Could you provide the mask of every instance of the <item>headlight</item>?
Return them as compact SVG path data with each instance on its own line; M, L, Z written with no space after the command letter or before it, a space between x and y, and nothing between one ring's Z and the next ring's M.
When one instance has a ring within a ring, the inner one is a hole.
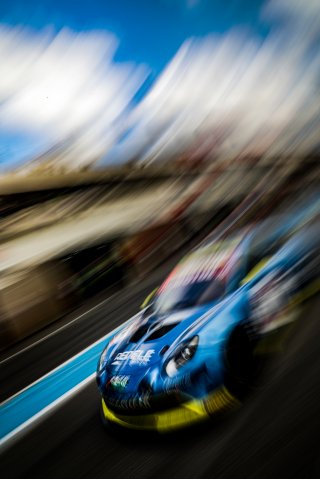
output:
M165 368L166 372L169 377L173 377L177 372L177 370L193 358L194 355L198 346L199 339L198 336L194 336L190 341L186 343L182 343L176 350L172 358L168 362Z
M104 367L106 362L106 358L109 346L109 344L108 344L103 351L100 357L99 363L98 366L98 372L100 372Z

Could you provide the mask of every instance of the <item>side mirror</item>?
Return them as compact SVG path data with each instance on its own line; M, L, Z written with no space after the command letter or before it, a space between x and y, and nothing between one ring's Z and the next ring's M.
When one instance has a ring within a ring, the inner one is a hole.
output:
M151 305L152 303L152 301L158 289L158 287L156 287L145 299L141 305L140 308L142 310Z

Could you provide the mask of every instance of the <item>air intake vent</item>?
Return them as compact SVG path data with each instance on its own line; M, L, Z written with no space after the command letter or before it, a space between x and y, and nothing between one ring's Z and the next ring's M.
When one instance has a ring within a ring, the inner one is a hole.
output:
M175 327L178 323L172 323L170 324L164 325L154 330L153 331L147 338L146 341L151 341L160 338L166 334Z
M148 331L150 327L150 324L146 324L137 329L130 339L130 342L135 343L142 339L143 335L144 337Z

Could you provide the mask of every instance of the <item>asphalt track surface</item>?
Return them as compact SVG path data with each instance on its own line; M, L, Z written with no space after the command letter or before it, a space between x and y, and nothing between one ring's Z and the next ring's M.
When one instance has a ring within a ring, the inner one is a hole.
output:
M98 412L99 398L94 380L74 397L65 402L32 428L0 457L0 478L68 478L72 477L95 478L145 478L162 477L191 479L196 478L320 478L320 357L319 353L320 333L319 313L320 301L319 295L306 304L285 350L276 358L264 380L264 385L250 397L241 409L225 417L200 427L169 435L156 436L126 432L116 433L105 430L101 424ZM33 366L28 369L29 379L41 373L36 358L43 354L42 347L46 348L45 369L50 369L74 353L86 343L90 343L132 315L145 296L165 272L155 273L152 278L97 307L57 335L52 336L46 341L26 352L33 357ZM16 358L17 370L26 359L24 354ZM17 379L13 383L12 389L19 383Z
M114 294L111 298L105 298L99 303L89 306L87 310L82 308L66 318L59 323L55 323L51 328L40 333L39 338L40 342L34 346L28 342L19 345L17 351L13 350L9 352L0 359L0 380L1 384L0 401L4 400L61 364L120 325L137 312L143 300L158 284L163 275L157 271L151 278Z

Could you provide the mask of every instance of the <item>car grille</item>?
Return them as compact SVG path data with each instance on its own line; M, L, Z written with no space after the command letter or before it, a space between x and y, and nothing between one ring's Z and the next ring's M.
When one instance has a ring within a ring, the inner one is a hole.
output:
M180 404L189 400L190 400L190 396L184 394L179 392L170 392L166 394L153 395L147 394L136 394L131 396L115 395L104 395L104 399L107 406L114 412L130 415L144 414L151 413L175 407Z

